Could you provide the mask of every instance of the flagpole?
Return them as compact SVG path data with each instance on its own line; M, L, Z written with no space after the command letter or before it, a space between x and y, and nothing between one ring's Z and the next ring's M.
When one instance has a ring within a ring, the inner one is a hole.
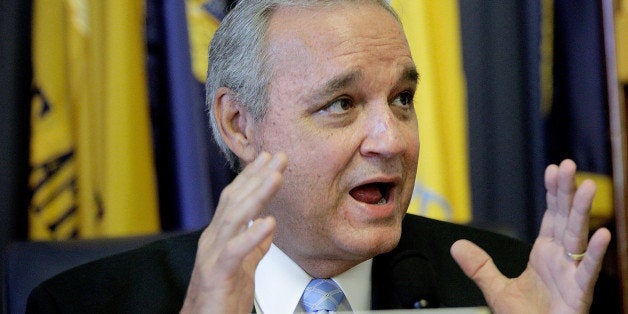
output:
M614 207L616 223L616 235L619 274L623 312L628 314L628 217L626 211L626 204L628 204L628 194L626 190L626 179L628 175L628 158L626 132L626 116L625 103L619 98L619 86L617 70L614 24L614 9L612 0L602 0L602 12L604 36L604 45L606 65L607 87L609 112L610 134L612 162L612 170L614 197Z

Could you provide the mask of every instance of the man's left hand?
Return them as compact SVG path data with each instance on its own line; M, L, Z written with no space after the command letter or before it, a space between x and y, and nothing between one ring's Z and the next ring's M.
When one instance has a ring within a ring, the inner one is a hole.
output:
M479 286L492 310L497 313L588 313L592 302L594 286L601 268L602 260L611 238L610 232L603 228L596 231L589 241L588 239L589 213L596 188L592 181L586 180L577 189L575 181L576 164L570 160L565 160L559 166L551 165L546 169L545 176L546 195L548 208L544 215L539 235L533 246L527 268L519 277L511 279L504 276L500 273L487 253L474 244L466 240L459 240L451 247L451 254L465 273Z

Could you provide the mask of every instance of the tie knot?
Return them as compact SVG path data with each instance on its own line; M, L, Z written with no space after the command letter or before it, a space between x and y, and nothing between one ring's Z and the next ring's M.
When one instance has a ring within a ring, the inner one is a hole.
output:
M321 311L335 311L344 298L344 294L338 285L331 279L313 279L306 288L302 296L302 304L305 310L310 313L315 313Z

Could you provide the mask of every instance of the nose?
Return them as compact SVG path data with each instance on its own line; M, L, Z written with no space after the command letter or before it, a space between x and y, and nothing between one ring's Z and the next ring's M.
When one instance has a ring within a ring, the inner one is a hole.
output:
M360 147L360 151L363 156L378 156L386 158L390 158L400 154L407 149L408 144L403 132L404 122L399 119L393 112L388 104L375 106L369 111L365 128L366 133Z

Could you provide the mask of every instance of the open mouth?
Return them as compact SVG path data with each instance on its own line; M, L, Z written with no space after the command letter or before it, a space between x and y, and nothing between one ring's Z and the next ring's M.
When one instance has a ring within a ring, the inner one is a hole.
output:
M362 185L354 188L348 193L355 199L360 202L371 204L384 205L389 201L390 197L390 193L392 189L393 185L389 183L379 182Z

